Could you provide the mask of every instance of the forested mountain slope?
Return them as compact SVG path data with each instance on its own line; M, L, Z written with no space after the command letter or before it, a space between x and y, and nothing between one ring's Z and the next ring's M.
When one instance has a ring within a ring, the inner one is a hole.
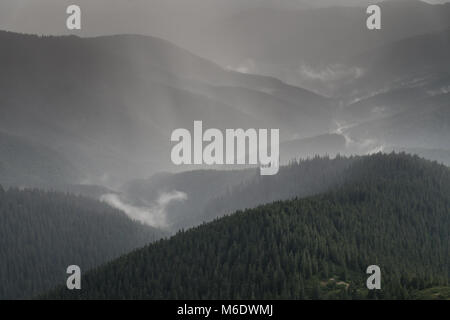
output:
M305 160L291 161L289 165L281 167L278 174L273 176L262 176L258 174L254 175L253 178L236 185L225 192L207 202L204 208L196 218L198 222L209 222L215 219L234 212L234 211L252 208L277 201L289 200L295 198L303 198L323 193L337 188L345 181L346 170L357 157L343 157L338 155L336 158L322 157L316 157Z
M346 181L340 188L314 197L274 203L234 214L188 231L180 233L168 240L163 240L131 253L85 275L82 291L69 291L64 288L57 289L45 297L72 299L101 299L108 298L131 299L172 299L327 298L402 298L423 297L424 292L435 292L437 286L448 286L449 271L450 189L450 172L448 168L416 157L395 154L379 155L356 159L346 171ZM376 293L366 291L366 267L374 264L379 265L382 272L382 290Z
M133 222L121 212L97 201L77 196L33 190L3 189L0 185L0 299L17 299L28 298L48 290L56 285L65 283L67 266L74 264L80 266L82 272L162 237L163 233L155 229Z
M81 173L64 157L56 151L50 148L25 138L7 134L0 131L0 183L4 186L46 186L59 184L76 183L81 177Z

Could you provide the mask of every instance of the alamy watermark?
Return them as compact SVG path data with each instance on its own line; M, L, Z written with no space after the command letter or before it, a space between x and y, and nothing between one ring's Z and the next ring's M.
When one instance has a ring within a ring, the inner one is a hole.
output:
M172 148L171 155L171 160L176 165L189 165L193 164L198 165L260 165L260 175L274 175L278 173L279 169L279 129L270 129L270 153L269 150L269 129L226 129L224 135L220 129L211 128L203 132L203 125L202 121L194 121L194 130L192 135L190 131L182 128L174 130L171 136L171 141L178 143Z
M66 26L68 30L81 30L81 10L80 6L76 5L69 5L66 10L66 13L69 15L66 21Z
M375 265L372 265L367 267L366 273L370 275L366 281L366 285L369 290L375 290L373 289L380 290L381 288L381 270L379 266Z
M66 284L67 288L70 290L80 290L81 288L81 270L79 266L77 265L71 265L67 267L66 273L70 275L67 279Z
M66 26L68 30L81 30L81 9L79 5L72 4L67 7L66 12L69 16L67 18L66 22ZM381 30L381 10L380 6L376 5L368 5L366 12L369 16L366 21L366 25L367 29L372 30Z

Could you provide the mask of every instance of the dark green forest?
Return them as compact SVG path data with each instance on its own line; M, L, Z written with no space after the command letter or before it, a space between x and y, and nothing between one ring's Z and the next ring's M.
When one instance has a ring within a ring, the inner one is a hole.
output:
M82 272L146 244L163 236L161 231L133 222L121 212L95 200L61 193L34 190L4 189L0 186L0 299L20 299L29 298L46 291L59 284L65 284L67 276L66 269L69 265L75 264L81 267Z
M310 198L281 201L236 213L190 230L180 232L170 239L162 240L130 253L91 271L83 277L81 291L70 291L62 287L49 292L42 298L61 299L367 299L414 299L445 298L449 291L450 170L442 165L402 154L378 155L355 159L345 171L345 179L339 188ZM382 274L382 290L368 291L365 286L367 266L379 264Z
M347 178L346 169L359 157L344 157L339 155L334 158L317 156L313 158L291 161L288 165L281 167L277 175L269 176L262 176L257 172L252 178L230 188L223 194L210 200L202 211L202 221L208 222L214 219L233 212L249 208L254 208L260 205L271 203L275 201L288 200L295 198L303 198L323 193L338 188Z

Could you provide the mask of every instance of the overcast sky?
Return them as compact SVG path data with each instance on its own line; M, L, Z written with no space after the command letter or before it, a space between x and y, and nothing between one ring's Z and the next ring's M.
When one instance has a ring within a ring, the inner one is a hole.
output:
M142 33L164 37L165 33L172 32L178 28L182 28L187 24L199 24L213 20L234 12L260 6L283 8L301 8L314 6L341 5L364 5L375 2L378 0L0 0L0 29L19 32L43 34L60 34L67 33L65 26L66 15L65 10L69 4L77 4L81 6L83 15L83 30L79 34L84 36L93 35L123 33ZM426 0L431 3L438 3L449 2L450 0Z

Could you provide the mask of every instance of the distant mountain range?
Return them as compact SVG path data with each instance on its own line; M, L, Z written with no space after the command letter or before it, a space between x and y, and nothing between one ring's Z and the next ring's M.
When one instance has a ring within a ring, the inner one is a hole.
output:
M392 0L379 3L382 13L382 29L378 31L371 31L366 28L366 15L367 2L358 1L361 5L346 7L337 2L335 6L308 9L287 7L282 5L278 7L263 6L250 8L236 12L225 13L206 27L196 29L184 37L174 32L168 33L166 38L194 52L217 62L223 66L252 73L271 75L293 84L326 92L333 92L326 84L331 80L346 81L359 73L358 69L340 68L347 62L351 63L346 67L353 67L353 58L384 45L401 40L450 28L450 4L433 5L417 0Z
M14 181L4 173L0 179L5 185L68 184L102 185L114 189L131 179L146 178L158 172L176 170L170 160L170 133L177 128L191 128L194 120L202 120L207 128L279 128L281 132L281 157L284 164L295 158L329 154L362 154L385 150L392 147L450 149L445 138L449 133L447 124L448 95L450 91L449 48L450 5L431 5L418 1L400 1L381 2L383 14L383 30L370 33L364 26L366 14L363 7L329 7L306 9L278 10L270 6L262 6L225 17L195 35L178 42L199 56L159 38L133 35L106 36L93 38L63 37L41 37L0 31L0 68L1 108L0 131L42 145L65 169L58 170L59 177L39 177L45 170L33 177L24 170L25 178L17 174ZM282 79L288 79L290 71L300 74L301 84L331 95L331 99L277 79L250 73L267 73L259 65L273 66ZM14 164L3 161L3 168L22 168L21 162ZM221 63L222 67L208 60L204 56ZM62 178L62 172L68 173L69 178Z
M281 128L283 140L296 136L309 136L328 130L331 124L332 104L330 100L303 89L287 85L276 79L260 76L247 75L225 70L207 60L200 58L161 39L129 35L84 39L73 37L40 37L1 32L0 64L3 71L0 76L2 115L0 119L0 129L11 134L29 137L59 152L88 177L84 182L110 185L125 178L146 176L163 169L171 168L170 157L170 136L173 129L180 128L192 128L194 120L202 120L207 127L221 128Z
M360 144L369 144L381 151L395 147L450 150L450 146L447 139L450 135L449 119L450 109L450 69L448 61L450 54L450 29L442 31L414 37L396 42L366 53L352 62L366 71L354 83L344 83L339 90L346 101L337 116L340 125L346 128L341 131L348 139Z
M348 60L347 63L359 68L363 71L356 84L343 83L352 87L345 92L345 86L340 86L341 94L344 95L349 92L354 91L357 95L361 96L379 91L393 90L399 88L409 88L424 89L431 91L445 85L448 86L450 67L448 63L448 57L450 53L450 28L447 29L408 38L385 45L373 50L369 50L358 56Z

